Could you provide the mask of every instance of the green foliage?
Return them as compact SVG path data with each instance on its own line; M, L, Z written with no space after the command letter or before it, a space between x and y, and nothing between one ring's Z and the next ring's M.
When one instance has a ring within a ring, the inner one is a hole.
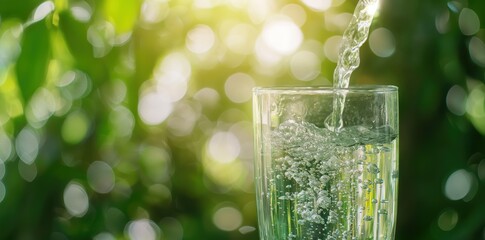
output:
M342 34L356 1L333 1L334 6L322 11L309 6L307 1L126 0L82 1L22 1L0 0L0 211L1 239L258 239L252 168L252 138L250 88L254 86L330 84L335 64L331 54L339 47L330 40ZM485 130L485 2L478 0L442 2L438 1L384 0L372 29L384 28L391 32L392 38L374 37L392 42L390 49L377 42L365 44L361 51L361 66L353 75L352 84L394 84L400 88L400 178L398 222L396 239L484 239ZM265 34L271 23L283 24L282 35ZM378 57L375 50L392 51L389 57Z

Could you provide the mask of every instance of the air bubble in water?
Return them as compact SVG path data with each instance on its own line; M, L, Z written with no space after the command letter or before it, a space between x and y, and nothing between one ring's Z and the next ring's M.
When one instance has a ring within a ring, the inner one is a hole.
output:
M388 211L384 209L380 209L379 208L378 213L382 215L387 215L388 213Z
M377 165L375 164L369 164L367 168L368 172L375 174L379 173L380 171Z

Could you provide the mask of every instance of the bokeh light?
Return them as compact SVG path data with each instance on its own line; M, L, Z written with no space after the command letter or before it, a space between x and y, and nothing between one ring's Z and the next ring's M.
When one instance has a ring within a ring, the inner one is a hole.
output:
M256 229L255 227L249 226L241 226L243 227L239 228L239 232L244 235L245 234L247 234L255 231Z
M168 96L163 95L156 91L151 91L142 95L139 102L138 107L138 112L141 118L146 124L151 125L156 125L161 123L167 119L173 109L173 105L171 101Z
M302 0L303 3L307 6L313 10L321 12L326 10L329 9L332 4L332 0L320 0L322 1L314 0Z
M2 163L10 159L11 156L13 151L13 146L11 141L9 137L1 131L0 132L0 162L2 162Z
M68 71L62 75L57 84L61 91L62 96L69 100L76 100L86 96L86 95L90 93L92 85L91 80L84 72L77 70Z
M230 76L229 76L225 83L224 87L226 95L232 102L237 103L242 103L246 102L250 100L252 95L251 91L255 86L255 82L253 78L249 75L245 73L236 73Z
M161 232L159 227L152 221L148 219L139 219L128 223L126 229L127 237L132 240L155 240L160 238Z
M445 231L449 231L453 229L456 225L458 223L459 217L457 212L453 209L446 209L446 210L442 212L439 216L438 221L438 226L441 230Z
M87 179L90 187L95 191L99 193L109 193L113 189L115 182L115 175L112 168L107 163L100 161L95 161L89 165L87 172Z
M93 240L114 240L116 239L112 234L105 232L101 233L100 233L95 236L94 236Z
M240 225L241 225L243 220L242 217L241 212L235 208L231 207L222 207L218 209L217 209L213 216L213 223L220 229L224 231L232 231L238 229Z
M379 28L372 31L369 36L369 45L373 53L380 57L387 58L385 57L389 57L395 52L396 46L395 39L392 33L392 32L385 28Z
M54 3L51 1L45 1L38 6L33 13L32 17L31 18L31 22L37 22L43 19L53 11L54 11L55 7Z
M449 110L454 114L459 116L463 116L466 112L466 108L467 94L465 90L461 87L457 85L454 85L454 86L450 88L446 97L446 103Z
M466 111L471 121L478 131L485 135L485 84L480 84L472 89L468 96L466 104Z
M76 182L72 181L66 187L63 194L64 204L68 213L75 217L81 217L85 215L88 210L89 206L89 199L87 193L82 185Z
M250 54L253 47L254 47L256 34L257 34L255 27L251 25L243 23L239 23L234 26L231 26L230 29L224 37L223 40L228 49L235 53L239 54L246 55Z
M160 223L163 234L166 238L166 239L181 240L182 240L184 236L184 232L182 224L177 219L170 217L166 217L161 220Z
M40 141L38 136L35 131L27 127L21 130L15 141L15 146L17 154L22 161L27 164L32 164L36 160L39 150L40 145Z
M479 164L477 169L479 178L481 179L479 180L485 181L485 159L484 159L482 160L481 160Z
M157 147L151 146L147 146L141 149L141 156L140 163L144 170L145 175L151 182L158 183L163 183L169 181L171 171L170 167L171 162L171 158L169 154L165 149Z
M442 34L446 33L448 31L449 27L450 13L448 10L445 10L440 13L436 15L435 20L435 26L438 32Z
M229 132L224 132L216 132L210 139L208 145L208 151L214 160L221 163L229 163L233 161L237 158L239 154L241 149L240 144L237 138L233 133Z
M472 37L470 40L468 47L470 56L475 63L482 67L485 67L485 44L480 38L476 37Z
M472 188L472 183L473 179L471 174L467 171L462 169L460 169L451 174L446 181L445 187L444 191L447 198L451 200L460 200L466 197L470 192Z
M219 102L220 98L219 93L215 90L211 88L204 88L202 89L201 89L193 95L193 98L202 104L203 106L208 107L215 107Z
M140 15L142 19L145 23L153 24L158 23L167 17L169 13L169 10L168 1L164 0L145 0L142 5L141 10L141 15Z
M280 13L289 17L293 20L294 23L301 27L305 24L307 17L307 15L305 9L301 6L297 4L286 4L280 11Z
M87 38L89 42L93 47L93 53L94 57L99 58L106 56L110 52L113 47L115 43L115 29L111 22L105 21L100 21L91 25L88 30L87 34Z
M91 20L93 10L92 8L87 2L83 1L79 1L72 4L70 10L73 17L77 20L84 23L89 22L90 18Z
M170 117L167 122L167 125L170 131L173 135L181 137L190 135L193 131L198 119L199 119L201 110L199 105L193 104L194 106L188 103L180 103L176 105Z
M0 204L3 201L6 195L6 189L4 184L1 180L0 183Z
M324 52L326 57L332 62L336 63L338 59L339 49L341 44L342 38L341 36L331 36L333 37L329 37L324 44Z
M68 143L73 144L77 144L81 142L87 135L90 127L90 121L85 113L81 111L77 111L69 114L66 118L62 126L62 131L61 133L64 140Z
M298 51L292 58L290 64L290 68L291 72L296 79L303 81L310 81L315 79L320 73L320 67L321 59L317 55L312 52L308 51Z
M0 181L2 180L5 175L6 170L5 167L5 163L4 165L3 161L0 161Z
M303 39L303 35L300 28L291 20L283 17L280 17L269 20L264 27L261 35L263 43L270 49L275 52L279 54L287 55L293 53L301 44Z
M36 91L32 97L31 101L29 103L25 112L26 117L31 126L38 128L42 127L46 122L54 113L56 110L56 101L54 97L49 90L45 89L46 88L41 88Z
M18 171L21 178L28 182L33 182L37 176L38 174L38 172L37 167L35 163L32 163L28 164L21 161L19 162L18 163Z
M459 25L461 32L465 35L473 35L477 33L480 29L480 20L478 16L474 10L467 8L463 8L460 13L459 18Z
M186 45L187 49L188 49L194 53L198 54L202 54L207 52L214 46L216 39L214 32L209 26L205 25L198 25L191 29L188 33L186 39Z

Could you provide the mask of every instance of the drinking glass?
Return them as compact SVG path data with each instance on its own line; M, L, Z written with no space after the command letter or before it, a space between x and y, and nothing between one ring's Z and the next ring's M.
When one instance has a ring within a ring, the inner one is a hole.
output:
M357 86L341 89L326 87L294 87L254 88L253 93L253 114L255 149L255 175L257 206L260 236L262 240L305 239L335 240L348 239L393 239L395 230L398 182L398 89L394 86ZM337 128L331 118L340 120L341 126Z

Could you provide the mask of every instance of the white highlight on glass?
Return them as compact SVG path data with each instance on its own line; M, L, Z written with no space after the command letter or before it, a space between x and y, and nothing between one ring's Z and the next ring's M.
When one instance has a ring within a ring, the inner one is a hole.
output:
M222 132L217 132L211 137L209 141L208 148L209 153L215 161L222 163L229 163L234 161L238 156L240 152L241 148L239 141L233 133L229 132L225 132L221 131Z
M87 211L89 207L89 201L88 196L83 186L76 182L72 181L65 188L63 196L64 204L69 214L76 217L80 217L84 216Z

